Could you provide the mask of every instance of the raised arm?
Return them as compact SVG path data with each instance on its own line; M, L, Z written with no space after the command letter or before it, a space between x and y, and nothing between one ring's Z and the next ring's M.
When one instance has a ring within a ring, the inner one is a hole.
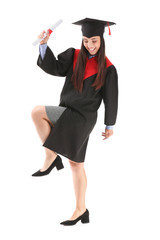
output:
M37 65L43 70L47 73L52 75L59 76L66 76L67 73L69 68L73 63L73 58L75 49L74 48L70 48L58 55L57 60L56 58L51 50L48 46L46 46L45 53L43 57L43 59L40 53L37 61ZM44 40L39 43L42 45L46 45L49 38L48 34ZM40 34L39 37L42 37Z

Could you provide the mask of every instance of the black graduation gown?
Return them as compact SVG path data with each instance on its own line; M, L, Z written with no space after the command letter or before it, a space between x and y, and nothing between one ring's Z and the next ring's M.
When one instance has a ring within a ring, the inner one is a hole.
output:
M114 125L116 121L118 101L118 80L116 68L108 61L108 67L106 67L106 80L104 85L101 89L95 90L95 88L91 86L95 79L97 74L97 70L94 66L95 66L96 57L87 60L82 93L78 93L71 82L71 78L79 50L75 50L74 48L70 48L58 55L57 60L48 46L43 61L40 54L37 61L37 65L47 73L53 75L62 77L66 76L64 85L61 93L59 106L68 107L62 114L55 125L51 129L50 133L43 145L43 146L60 154L75 162L84 162L88 140L97 120L97 111L100 106L102 98L105 106L105 111L104 124L109 125Z

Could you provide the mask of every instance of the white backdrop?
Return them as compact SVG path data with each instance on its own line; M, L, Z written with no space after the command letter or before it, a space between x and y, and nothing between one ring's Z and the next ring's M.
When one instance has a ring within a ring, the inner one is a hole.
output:
M3 240L15 239L19 240L52 239L94 239L123 240L160 239L159 227L160 223L160 179L159 175L160 169L159 139L160 129L159 124L160 120L159 111L159 84L160 76L159 72L160 36L158 23L160 23L158 1L137 0L133 1L122 0L102 1L75 1L71 0L65 1L42 0L25 1L15 0L1 3L1 12L0 16L1 32L0 44L1 48L0 64L1 68L0 74L1 92L0 96L1 112L0 136L1 146L1 172L0 176L1 188L0 208L1 228L0 235ZM43 72L36 64L39 52L38 47L33 47L32 43L40 32L49 28L59 19L63 18L63 24L57 28L47 43L56 55L70 47L80 48L82 35L79 27L70 23L86 17L95 18L116 22L118 24L111 27L111 36L108 35L108 27L104 35L106 43L106 54L112 63L116 66L119 77L119 104L117 121L114 130L114 135L103 142L101 133L104 129L104 107L102 103L98 113L98 121L90 137L85 162L85 166L88 182L86 198L86 205L90 212L90 224L83 225L80 223L72 227L62 227L59 223L71 217L75 207L75 198L70 167L67 159L63 157L65 168L61 171L54 170L50 175L42 178L32 178L31 174L41 167L45 158L44 149L31 119L31 112L35 105L58 105L60 93L64 83L64 78L54 77Z

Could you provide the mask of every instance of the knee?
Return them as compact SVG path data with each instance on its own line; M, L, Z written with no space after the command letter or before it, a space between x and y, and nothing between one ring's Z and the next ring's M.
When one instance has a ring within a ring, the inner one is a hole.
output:
M33 121L37 119L39 119L42 114L43 110L43 106L38 106L40 105L36 106L32 109L31 114L32 119Z
M69 160L70 166L72 171L77 172L77 171L81 171L83 169L84 165L84 163L79 163Z

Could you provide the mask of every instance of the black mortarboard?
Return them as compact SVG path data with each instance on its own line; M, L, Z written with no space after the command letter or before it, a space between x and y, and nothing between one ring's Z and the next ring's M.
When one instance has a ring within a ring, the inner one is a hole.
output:
M85 36L89 38L95 36L103 36L104 30L107 25L109 29L109 35L111 35L110 29L109 26L116 24L113 22L106 21L94 19L89 18L85 18L85 19L75 22L72 24L80 25L83 27L81 28L83 36Z

